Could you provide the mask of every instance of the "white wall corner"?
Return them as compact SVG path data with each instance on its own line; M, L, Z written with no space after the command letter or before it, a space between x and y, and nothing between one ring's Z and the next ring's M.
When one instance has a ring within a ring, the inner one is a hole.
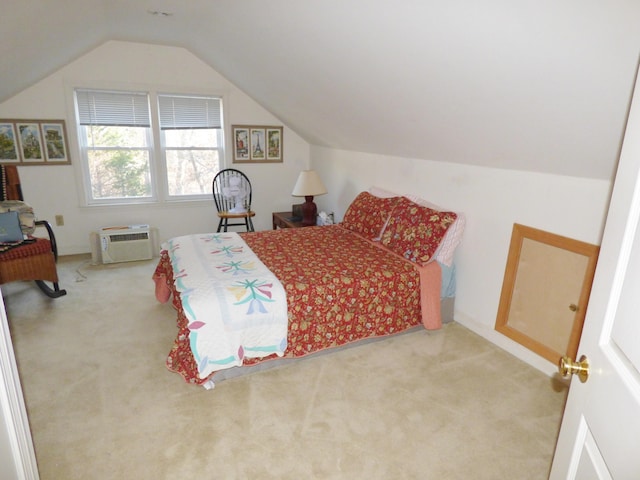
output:
M0 405L4 422L0 422L0 463L2 467L2 480L38 480L39 476L34 449L16 363L4 306L4 302L0 302L0 385ZM5 427L4 432L1 427ZM4 448L8 444L8 449Z

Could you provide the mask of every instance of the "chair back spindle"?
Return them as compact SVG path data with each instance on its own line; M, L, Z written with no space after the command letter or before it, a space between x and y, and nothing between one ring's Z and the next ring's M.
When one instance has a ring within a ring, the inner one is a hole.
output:
M244 226L247 231L254 231L252 217L256 214L251 210L252 194L252 188L251 183L247 176L239 170L230 168L221 170L214 178L212 185L213 198L218 212L219 222L217 232L222 230L226 232L229 226ZM235 222L230 222L230 220L235 220Z

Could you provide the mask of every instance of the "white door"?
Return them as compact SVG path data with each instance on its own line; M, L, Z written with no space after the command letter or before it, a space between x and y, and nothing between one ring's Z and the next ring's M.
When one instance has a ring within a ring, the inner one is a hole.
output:
M608 215L578 355L588 357L591 371L586 382L582 383L577 375L573 376L551 471L550 479L608 479L625 480L640 479L640 176L640 81L636 80L636 84Z

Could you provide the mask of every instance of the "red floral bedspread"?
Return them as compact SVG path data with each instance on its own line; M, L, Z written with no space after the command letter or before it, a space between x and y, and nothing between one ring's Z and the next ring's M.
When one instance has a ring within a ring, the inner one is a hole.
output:
M421 323L420 276L414 265L392 254L338 225L243 233L242 237L263 262L279 279L285 287L287 294L289 325L286 357L299 357L322 350L343 345L361 339L398 333ZM173 296L173 304L178 312L178 334L167 360L167 367L183 376L188 382L202 384L208 380L198 378L196 365L191 355L188 330L179 295L173 288L173 274L168 256L163 252L153 278L158 279L164 277ZM266 360L260 359L244 359L247 366Z

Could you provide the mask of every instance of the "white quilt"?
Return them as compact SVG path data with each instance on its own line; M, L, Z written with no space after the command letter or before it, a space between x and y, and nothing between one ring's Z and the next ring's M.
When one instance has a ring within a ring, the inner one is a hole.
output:
M243 364L243 357L263 357L275 353L282 357L287 345L287 307L285 290L281 283L259 259L236 232L192 235L173 238L161 246L170 254L176 287L180 294L185 314L189 322L191 351L198 366L200 378L207 378L212 372Z

